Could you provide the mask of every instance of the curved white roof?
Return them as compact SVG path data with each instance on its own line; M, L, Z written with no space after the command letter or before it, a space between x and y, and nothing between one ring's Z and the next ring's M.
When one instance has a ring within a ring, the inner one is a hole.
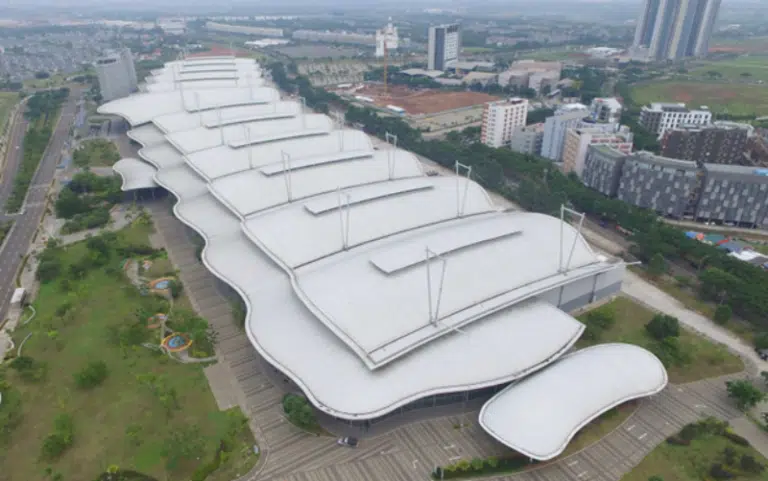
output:
M222 64L214 66L207 65L172 67L153 71L151 76L146 77L146 82L150 84L159 83L173 83L184 82L188 84L194 82L205 80L221 80L241 78L249 78L256 79L261 77L261 70L259 66L252 62L250 63L241 62L234 64Z
M154 177L156 169L145 162L134 158L124 158L116 162L112 167L115 172L119 174L122 179L122 183L121 190L125 191L129 191L138 189L151 188L157 187Z
M234 106L226 108L194 112L182 111L153 118L151 123L166 134L176 132L194 129L200 127L215 128L221 125L233 125L251 121L258 121L292 117L297 116L301 111L301 104L295 101L279 101L272 103Z
M151 146L166 143L166 141L164 133L151 123L148 123L132 129L127 132L128 137L144 146Z
M661 391L667 384L667 374L661 362L647 350L633 345L616 343L593 346L565 356L548 368L507 388L496 395L484 405L479 416L480 425L492 436L505 445L534 459L541 460L551 459L563 452L574 435L588 423L612 408L630 400L655 394Z

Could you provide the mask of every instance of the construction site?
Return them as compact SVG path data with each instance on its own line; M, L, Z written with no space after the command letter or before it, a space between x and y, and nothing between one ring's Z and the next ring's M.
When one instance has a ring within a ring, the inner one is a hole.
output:
M368 83L356 85L345 92L351 94L358 102L371 104L380 108L390 110L394 113L403 114L411 116L420 116L436 114L442 112L468 108L498 99L498 98L484 93L465 91L444 91L433 89L414 89L401 85L391 85L385 86L381 84Z

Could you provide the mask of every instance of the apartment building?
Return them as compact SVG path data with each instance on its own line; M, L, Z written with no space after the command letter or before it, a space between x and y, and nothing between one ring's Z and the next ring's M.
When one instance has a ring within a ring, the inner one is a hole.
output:
M696 219L700 221L732 224L740 226L764 228L768 226L768 169L762 169L746 166L707 164L703 167L706 173L696 213Z
M513 132L509 144L509 148L516 152L533 155L540 155L544 133L544 123L540 123L530 125L517 127Z
M563 172L568 173L572 172L581 177L583 172L588 147L599 145L611 147L624 154L630 154L633 146L633 137L628 127L624 126L615 131L611 129L607 130L604 126L569 128L566 133L562 154Z
M708 108L702 107L697 110L688 109L684 103L652 103L651 105L642 107L639 121L641 125L649 131L660 136L670 129L674 129L681 125L707 125L711 123L712 115Z
M428 34L428 56L427 63L428 65L427 70L445 70L447 63L458 60L461 47L460 24L446 24L448 25L433 26L429 27Z
M625 159L628 158L626 154L610 147L606 145L592 145L588 147L585 165L581 178L583 183L587 186L609 197L615 197L619 187Z
M528 99L514 97L504 100L486 103L484 107L482 118L481 141L486 145L497 148L508 145L513 135L514 130L518 127L525 126L526 122L528 107Z
M613 97L607 98L596 98L592 100L590 107L590 111L593 119L598 122L605 123L619 123L621 120L621 115L623 110L623 106L617 98Z
M546 118L541 153L542 156L556 162L561 161L564 140L566 133L569 128L577 127L583 119L589 117L590 113L588 109L585 105L579 103L562 105L553 116Z
M706 126L694 126L682 125L666 131L661 140L661 154L666 157L696 161L702 163L743 165L749 163L745 153L747 149L747 142L754 130L751 125L732 122L717 122Z

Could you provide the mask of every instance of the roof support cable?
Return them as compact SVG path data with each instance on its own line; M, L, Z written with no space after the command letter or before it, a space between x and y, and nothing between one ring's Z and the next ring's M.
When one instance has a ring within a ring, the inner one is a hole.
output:
M349 193L343 190L337 188L338 204L338 208L340 221L342 245L342 250L347 250L349 246L350 218L350 203L351 197Z
M286 188L288 202L292 202L293 198L292 193L292 187L290 161L291 159L289 154L285 151L281 151L282 163Z
M585 217L585 213L578 212L563 205L561 205L560 212L560 229L559 252L559 272L566 274L570 267L570 266L577 242L582 233L583 224ZM565 217L566 213L573 215L579 218L579 221L576 234L573 239L565 265L563 265L563 261L564 251L563 253L564 233Z
M388 179L393 180L395 175L396 153L398 138L397 136L386 132L385 135L385 139L386 143L390 146L388 150L387 158L388 166Z
M456 187L457 217L459 218L464 215L468 191L469 183L472 171L472 167L455 161ZM462 177L461 173L462 168L466 175L464 182L464 188L462 193L461 187Z
M429 321L433 326L437 326L439 322L439 312L442 295L447 264L447 259L436 253L427 246L425 249L425 262L427 278L428 303L429 315ZM434 259L440 263L441 268L437 296L433 298L432 280L431 265Z

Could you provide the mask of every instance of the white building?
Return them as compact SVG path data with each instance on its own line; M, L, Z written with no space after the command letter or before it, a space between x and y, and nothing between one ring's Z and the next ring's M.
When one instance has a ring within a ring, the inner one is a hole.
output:
M623 107L620 101L614 97L608 98L596 98L591 102L590 109L593 119L598 122L605 123L620 123Z
M305 40L309 41L361 45L375 45L376 39L374 35L360 33L341 31L329 31L307 30L297 30L292 33L292 38L298 40Z
M612 126L606 124L602 124L597 126L573 128L567 130L563 148L562 158L563 166L563 172L567 173L574 172L581 178L583 172L588 146L593 145L605 145L628 155L632 152L633 142L633 136L628 127L624 126L615 132Z
M486 103L484 107L482 118L481 141L488 146L498 148L509 144L511 138L514 132L517 127L525 126L528 107L528 100L520 98L509 98L509 99Z
M450 24L446 25L434 26L429 27L428 36L428 70L445 70L449 62L458 60L461 45L460 32L460 25L456 24Z
M124 48L96 60L95 67L99 84L101 95L104 101L108 101L118 99L129 95L137 90L137 78L132 53L128 48Z
M385 45L388 52L390 53L398 49L399 45L399 40L397 27L394 26L390 17L388 24L381 29L377 30L375 38L376 42L376 46L375 57L383 57L385 53Z
M585 105L578 103L564 105L559 108L554 115L546 119L542 143L541 156L557 162L561 160L563 145L566 133L568 129L578 126L581 121L590 115L589 109Z
M206 30L230 33L261 36L272 37L282 37L284 33L283 29L277 28L240 25L223 24L209 21L205 24Z
M649 131L660 136L664 134L667 130L676 128L681 125L707 125L711 123L712 118L712 114L707 107L703 106L696 110L691 110L687 108L685 103L653 103L649 106L644 106L641 110L639 123Z
M509 143L509 148L516 152L533 155L540 155L544 132L544 123L539 123L525 126L520 126L514 129L512 136Z

